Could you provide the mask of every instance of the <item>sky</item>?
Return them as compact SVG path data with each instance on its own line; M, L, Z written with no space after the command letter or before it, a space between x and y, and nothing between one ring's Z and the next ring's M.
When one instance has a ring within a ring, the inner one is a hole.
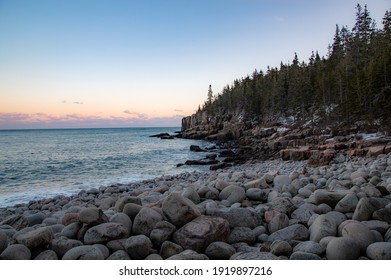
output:
M327 46L332 43L336 25L353 27L357 3L368 5L368 9L380 28L385 11L391 8L391 0L315 0L139 0L69 0L65 1L43 0L0 0L0 129L49 128L180 126L182 117L193 114L206 99L210 84L215 95L221 92L224 86L232 84L234 80L250 75L256 69L265 71L267 66L276 67L282 62L289 63L297 52L300 61L308 61L312 51L318 51L321 56L327 56Z

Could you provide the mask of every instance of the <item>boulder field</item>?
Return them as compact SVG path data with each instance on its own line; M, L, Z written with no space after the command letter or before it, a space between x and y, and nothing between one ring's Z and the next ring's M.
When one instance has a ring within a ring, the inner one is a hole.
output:
M88 189L73 196L58 196L0 209L0 260L94 260L167 259L171 260L186 259L206 260L223 259L240 260L244 259L277 260L356 260L360 259L391 260L391 153L370 157L349 157L323 166L311 167L307 161L293 161L271 160L259 163L237 165L229 168L203 173L184 173L173 176L165 176L137 183Z

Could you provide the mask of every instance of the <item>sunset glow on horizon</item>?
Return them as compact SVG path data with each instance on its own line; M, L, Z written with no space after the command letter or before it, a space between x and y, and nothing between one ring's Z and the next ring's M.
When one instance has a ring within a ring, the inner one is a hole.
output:
M224 86L251 73L256 69L266 71L267 66L278 67L281 61L288 63L297 51L300 60L307 61L313 51L318 50L321 56L327 56L327 46L332 43L336 24L352 26L354 22L356 4L366 2L350 0L293 1L283 0L274 1L260 0L207 0L190 1L168 0L124 1L90 0L50 1L46 0L26 1L0 0L0 129L39 128L127 127L180 126L183 117L194 113L206 99L208 88L211 83L215 95L221 92ZM390 6L389 0L366 1L372 18L381 26L381 18Z

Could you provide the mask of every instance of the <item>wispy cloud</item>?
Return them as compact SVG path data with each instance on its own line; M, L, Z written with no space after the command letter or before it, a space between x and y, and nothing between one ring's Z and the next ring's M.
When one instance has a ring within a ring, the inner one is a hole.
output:
M82 105L85 103L77 101L76 101L72 103L78 105Z
M115 116L115 115L104 117L100 115L68 114L61 115L41 113L28 114L22 113L0 113L0 129L48 128L82 128L89 127L93 128L98 127L139 127L162 126L180 126L182 116L178 115L166 117L149 117L145 114L126 110L128 116Z
M126 110L125 110L122 112L128 115L132 116L136 118L143 119L147 119L148 117L148 115L134 111Z

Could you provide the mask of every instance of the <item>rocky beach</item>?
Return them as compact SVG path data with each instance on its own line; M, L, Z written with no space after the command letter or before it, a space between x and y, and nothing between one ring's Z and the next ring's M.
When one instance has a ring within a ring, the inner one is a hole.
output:
M311 166L307 160L291 160L273 159L261 162L235 165L231 167L202 173L190 172L124 185L116 185L85 190L73 196L58 196L0 209L0 260L144 260L184 260L240 260L244 259L279 260L356 260L360 259L391 260L391 153L376 156L356 157L336 157L326 165Z

